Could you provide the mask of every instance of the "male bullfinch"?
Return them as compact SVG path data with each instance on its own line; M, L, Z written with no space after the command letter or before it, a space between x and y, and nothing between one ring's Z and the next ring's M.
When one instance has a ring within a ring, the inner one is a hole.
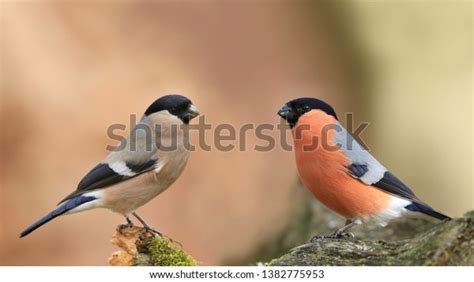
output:
M59 203L59 207L40 219L21 233L20 237L24 237L44 224L59 216L97 208L107 208L124 216L127 221L127 226L134 226L129 217L130 214L137 218L144 226L145 230L160 234L144 222L135 211L168 188L181 174L187 162L189 155L187 148L188 135L185 131L190 120L199 115L198 110L187 97L177 95L167 95L156 100L147 108L139 123L131 129L130 135L122 139L121 144L81 179L76 190L70 194Z
M419 212L443 220L451 218L436 211L417 197L412 190L389 171L355 140L339 122L334 109L328 104L320 100L312 98L298 98L287 103L277 112L291 126L294 143L294 148L298 173L303 183L317 199L332 210L346 218L346 225L329 235L318 236L314 237L341 237L353 234L344 232L354 225L373 218L380 225L385 226L390 219L400 216L406 212Z

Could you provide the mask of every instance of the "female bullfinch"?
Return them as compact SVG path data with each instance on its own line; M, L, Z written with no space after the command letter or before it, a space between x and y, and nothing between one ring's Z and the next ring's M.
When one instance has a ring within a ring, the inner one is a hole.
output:
M346 218L346 225L329 235L314 237L339 237L353 234L344 232L355 225L367 220L372 219L384 227L390 219L401 216L406 212L416 212L423 213L441 220L450 219L449 217L436 211L417 197L412 190L389 171L355 140L339 122L334 109L328 104L320 100L312 98L300 98L288 102L279 110L278 114L287 121L292 130L297 170L303 183L317 199L332 210Z
M62 200L57 208L36 222L21 233L20 238L25 236L51 220L59 216L87 210L94 208L107 208L124 216L127 221L127 226L134 226L128 215L130 214L137 218L144 226L145 230L161 234L149 226L138 215L135 210L145 204L168 188L179 177L187 162L189 155L186 144L188 136L184 131L190 120L199 115L197 109L188 98L180 95L167 95L158 99L148 107L138 124L131 131L128 137L124 138L119 146L82 178L75 191Z

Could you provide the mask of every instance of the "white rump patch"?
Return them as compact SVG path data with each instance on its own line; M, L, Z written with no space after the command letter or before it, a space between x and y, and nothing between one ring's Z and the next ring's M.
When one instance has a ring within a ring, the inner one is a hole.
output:
M386 226L391 219L396 218L402 216L405 212L409 212L404 208L412 203L411 202L411 201L394 196L391 197L391 202L388 208L379 214L375 216L373 216L374 221L378 223L378 224L382 226Z

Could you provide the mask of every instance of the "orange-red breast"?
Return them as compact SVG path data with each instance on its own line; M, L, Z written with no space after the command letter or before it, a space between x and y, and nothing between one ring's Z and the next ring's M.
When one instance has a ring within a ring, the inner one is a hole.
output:
M436 211L417 197L411 189L390 172L356 141L339 122L334 109L328 104L320 100L312 98L300 98L288 102L279 110L278 114L289 123L292 130L297 169L301 179L304 184L316 198L329 208L347 219L346 225L327 237L339 237L345 235L345 231L355 224L371 219L384 226L390 219L401 216L406 212L419 212L442 220L450 218Z

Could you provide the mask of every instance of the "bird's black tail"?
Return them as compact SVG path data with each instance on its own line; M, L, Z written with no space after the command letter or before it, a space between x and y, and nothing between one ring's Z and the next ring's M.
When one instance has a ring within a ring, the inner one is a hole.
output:
M20 234L20 238L25 236L32 232L43 225L55 218L85 203L96 199L95 197L89 196L79 196L74 198L73 198L68 201L37 221L26 229Z
M405 207L407 209L411 211L418 212L428 215L441 220L449 220L452 218L436 211L430 207L426 205L424 205L420 203L413 203Z

